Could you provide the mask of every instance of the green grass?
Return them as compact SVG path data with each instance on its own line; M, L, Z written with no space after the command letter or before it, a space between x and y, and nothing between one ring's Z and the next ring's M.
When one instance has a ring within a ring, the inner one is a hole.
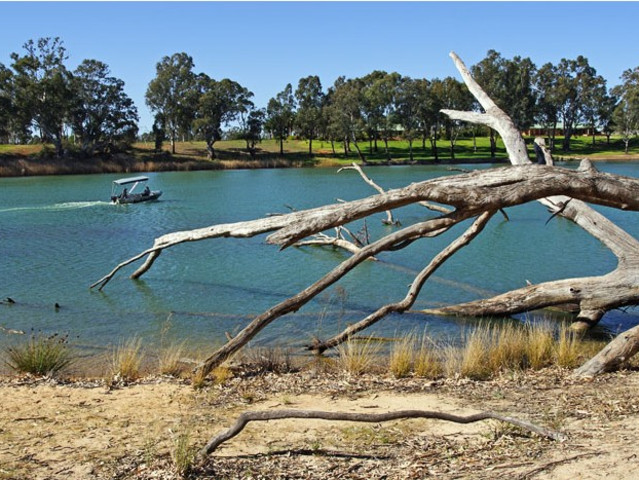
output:
M31 335L27 341L16 345L7 347L5 351L5 364L15 371L22 373L28 373L36 375L50 375L52 376L61 372L71 364L73 360L72 354L67 343L67 337L56 334L48 336L39 333Z
M624 144L620 137L613 136L608 146L605 136L597 136L593 147L591 137L579 136L571 138L571 151L565 152L561 149L562 137L556 137L553 155L558 158L581 156L614 157L624 157ZM455 161L484 161L490 159L490 142L488 137L477 137L475 141L471 137L458 139L455 148ZM315 139L313 143L314 164L329 161L341 164L359 160L355 147L345 158L342 142L335 142L335 156L333 152L330 141ZM239 140L217 141L214 148L222 161L231 159L246 158L244 142ZM284 142L284 156L291 159L308 162L308 141L289 139ZM371 163L386 162L387 159L383 141L377 141L377 149L367 141L360 141L359 146L366 159ZM177 142L175 154L194 158L206 159L206 151L204 142ZM389 152L392 160L396 162L407 162L409 158L409 145L407 140L390 140L389 145ZM423 149L421 139L413 141L413 157L415 162L433 162L434 158L429 141ZM263 140L257 147L259 157L279 157L279 140ZM437 143L439 161L447 161L451 160L449 140L440 139ZM496 160L506 160L506 151L502 141L499 137L497 141ZM630 146L629 155L639 155L639 139L632 139ZM139 143L134 146L141 151L150 152L154 146L150 143ZM164 150L169 151L171 146L165 143ZM528 145L532 144L532 137L526 139ZM528 154L533 155L532 147Z
M61 159L46 158L38 153L48 146L36 145L0 145L0 176L6 176L26 173L35 175L50 174L116 172L126 167L126 171L196 170L234 168L254 168L292 166L341 166L359 160L355 148L345 157L342 142L336 142L334 155L330 142L325 140L313 140L313 158L308 157L308 141L289 139L284 142L284 156L280 155L278 140L265 140L257 145L256 159L252 159L246 151L244 141L234 140L216 142L215 149L218 157L215 162L207 159L205 143L200 141L176 142L176 151L174 155L169 154L171 147L169 143L164 144L163 155L156 155L150 142L135 143L131 152L115 161L109 158L97 159L85 159L77 158ZM630 142L629 156L624 154L624 144L620 137L613 136L609 144L604 136L598 136L593 147L591 137L578 136L571 139L571 150L566 152L561 149L562 137L556 137L553 155L556 160L581 158L587 156L599 159L612 159L637 158L639 154L639 137ZM477 137L475 141L469 137L458 139L455 149L455 162L490 162L490 146L488 137ZM387 163L383 141L377 141L377 149L369 141L363 141L358 143L368 163ZM393 140L388 143L392 162L404 163L409 161L408 142L404 140ZM418 163L431 163L435 161L429 141L423 149L421 139L413 142L413 160ZM440 139L437 143L439 161L446 162L451 160L449 140ZM498 139L495 160L506 161L506 153L502 140ZM29 164L17 165L18 159ZM528 144L532 144L532 138L526 138ZM533 155L531 147L528 154Z

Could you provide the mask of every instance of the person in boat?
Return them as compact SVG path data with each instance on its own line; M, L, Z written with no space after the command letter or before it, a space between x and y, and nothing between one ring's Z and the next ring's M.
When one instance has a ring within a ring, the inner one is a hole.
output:
M121 198L127 198L128 194L127 188L124 188L121 194Z
M142 195L145 196L149 196L150 194L150 189L148 185L146 185Z

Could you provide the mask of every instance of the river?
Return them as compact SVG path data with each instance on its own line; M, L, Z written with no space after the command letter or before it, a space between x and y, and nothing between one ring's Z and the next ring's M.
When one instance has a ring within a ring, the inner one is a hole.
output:
M101 293L87 287L122 261L152 245L154 237L173 231L257 218L266 215L359 198L376 193L353 172L336 173L335 169L253 170L149 173L151 188L165 191L159 202L118 206L108 203L111 182L122 175L56 176L0 179L0 300L10 297L16 304L0 304L0 326L27 332L68 333L74 344L100 349L137 335L150 345L163 341L185 340L194 347L209 347L222 343L226 333L237 333L252 317L312 283L346 257L344 253L323 248L292 248L282 251L265 243L264 236L248 239L219 239L180 245L165 252L141 281L130 281L131 266L114 278ZM469 300L542 281L573 276L597 275L614 269L616 259L604 247L567 220L556 218L544 225L550 214L537 203L509 209L509 223L497 214L480 237L446 263L425 286L414 309ZM296 313L277 320L255 339L257 344L303 345L316 336L325 338L385 303L403 298L415 272L462 230L462 226L439 238L420 241L401 251L382 255L381 262L368 262L348 275L342 282ZM367 333L392 337L411 330L453 340L469 320L409 314L391 316L371 328ZM377 167L367 171L384 188L393 188L442 175L455 174L445 166ZM639 312L634 309L607 313L601 327L614 332L639 322ZM638 214L597 207L635 236L639 235ZM436 215L422 207L412 206L396 211L395 216L405 225ZM601 163L601 170L637 177L639 165L631 163ZM366 222L372 239L394 228L382 225L380 213ZM0 332L0 345L17 338ZM362 222L350 228L357 232Z

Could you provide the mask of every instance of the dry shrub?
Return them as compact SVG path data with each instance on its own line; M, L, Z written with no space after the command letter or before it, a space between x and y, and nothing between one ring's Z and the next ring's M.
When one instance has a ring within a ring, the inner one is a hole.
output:
M213 377L214 383L217 385L222 385L232 378L233 378L233 372L227 365L222 365L215 368L211 373Z
M201 389L205 386L206 382L207 374L205 374L203 369L199 368L194 371L191 377L191 384L193 389L197 390Z
M243 361L249 364L256 373L265 373L269 372L280 373L285 373L293 371L294 367L291 354L291 350L287 348L275 347L254 347L246 350Z

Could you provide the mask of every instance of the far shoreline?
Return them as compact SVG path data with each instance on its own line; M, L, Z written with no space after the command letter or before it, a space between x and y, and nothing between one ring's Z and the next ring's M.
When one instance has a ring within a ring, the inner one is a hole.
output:
M354 163L368 167L463 165L507 164L507 156L450 159L410 161L406 160L377 161L363 162L357 158L341 159L319 155L315 157L302 159L297 154L292 158L277 156L254 160L240 159L229 159L210 161L179 156L163 155L156 160L150 159L139 159L134 155L119 154L106 158L57 158L41 159L31 156L0 156L0 178L25 177L57 175L116 174L127 174L159 172L263 169L286 168L337 168ZM609 156L594 155L574 156L556 156L555 161L559 163L569 163L578 162L586 158L594 162L632 162L639 161L639 154Z

